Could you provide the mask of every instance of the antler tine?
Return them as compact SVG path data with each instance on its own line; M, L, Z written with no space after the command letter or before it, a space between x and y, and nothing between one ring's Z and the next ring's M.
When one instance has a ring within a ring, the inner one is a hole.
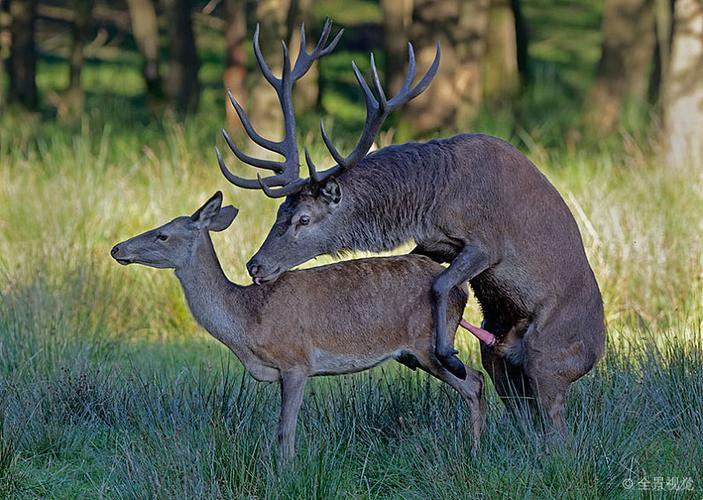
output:
M409 91L411 85L415 78L416 70L416 65L414 51L413 47L411 42L408 42L408 71L404 82L398 94L403 94Z
M280 84L280 80L274 76L268 65L265 60L261 51L259 39L260 33L260 26L257 22L253 42L254 51L257 62L261 71L265 78L269 83L272 87L277 88Z
M335 49L344 32L344 29L340 29L340 30L330 43L324 48L320 50L318 57L321 57L330 53Z
M285 41L281 40L282 49L283 53L283 63L282 76L280 81L285 83L289 81L290 77L291 70L291 66L288 47Z
M220 169L225 178L231 183L239 187L250 189L255 189L259 187L258 185L253 185L251 180L241 178L233 174L229 169L224 161L219 148L215 146L216 155Z
M342 156L332 142L327 133L324 126L324 122L321 118L320 123L320 129L323 140L330 154L333 158L336 163L341 167L343 167L345 162L345 157Z
M292 182L288 183L277 189L273 189L266 185L260 174L257 174L258 187L270 198L281 198L300 191L307 183L307 179L298 178Z
M371 53L370 58L370 62L372 75L372 79L380 101L381 110L385 109L387 104L387 100L378 75L377 69L375 63L375 59L373 53Z
M369 113L376 115L380 110L380 104L376 99L373 93L369 87L365 79L359 70L354 61L352 61L352 68L356 78L362 90L364 97L365 101L365 105L367 109L367 119Z
M320 178L318 176L317 169L314 163L311 158L309 151L307 147L305 147L304 150L305 155L306 163L308 167L311 180L316 184L320 182Z
M281 173L286 169L283 163L271 160L267 160L251 157L239 149L224 128L220 130L228 146L238 159L243 162L256 167L274 171L274 172Z
M326 19L321 35L314 49L309 54L306 49L304 25L301 25L301 43L297 59L293 71L293 76L294 80L301 78L309 69L314 61L328 54L333 51L340 39L344 31L342 28L327 46L326 44L332 27L331 21Z
M319 51L324 47L331 32L332 25L331 20L327 17L324 22L322 31L317 43L312 53L315 53Z
M248 179L237 176L230 171L225 162L218 147L215 145L215 149L219 167L222 173L229 182L239 187L249 189L259 189L260 185L256 179ZM282 173L263 179L267 187L272 186L280 186L287 185L290 181L286 173Z
M426 73L423 77L408 94L408 98L405 102L409 101L424 91L430 84L434 78L438 70L441 56L440 42L436 42L436 53L432 64Z
M298 54L299 59L301 54L305 53L307 45L306 35L305 30L305 23L301 21L300 32L300 38Z
M235 98L229 89L227 89L227 95L241 122L247 134L252 140L254 142L263 148L268 149L280 154L284 153L280 142L272 141L265 138L256 132L251 123L248 115Z

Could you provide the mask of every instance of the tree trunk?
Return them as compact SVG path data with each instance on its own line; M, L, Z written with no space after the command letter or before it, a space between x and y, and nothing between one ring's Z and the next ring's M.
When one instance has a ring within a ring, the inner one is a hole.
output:
M481 72L483 95L486 100L500 101L512 98L518 90L519 84L518 62L516 28L516 22L513 9L509 0L490 0L490 4L485 53L482 59Z
M148 97L159 99L163 96L163 91L159 66L159 31L155 7L151 0L127 0L131 19L133 35L143 59L142 72L146 87Z
M36 109L38 102L38 96L36 84L36 64L37 60L34 36L35 32L36 0L13 0L10 5L11 25L11 48L9 64L9 77L10 81L8 98L9 102L16 103L28 109Z
M602 48L595 81L587 98L585 114L586 125L593 131L604 133L610 132L619 124L622 111L627 100L642 104L646 99L651 65L653 58L655 43L655 33L653 0L606 0L602 24Z
M381 5L383 12L384 36L385 68L385 84L386 92L391 95L396 95L400 89L404 80L407 63L407 47L409 30L412 22L413 6L413 0L381 0Z
M224 0L224 13L226 24L225 38L226 48L226 61L224 75L224 87L232 92L239 102L246 103L246 95L245 81L246 73L246 54L244 46L247 36L245 7L247 0ZM231 132L236 133L242 130L237 116L228 99L225 99L227 121Z
M290 0L257 0L255 16L260 24L260 44L262 52L269 66L275 74L280 75L282 66L282 59L281 40L286 40L287 30L287 17L290 5ZM250 101L249 112L253 124L261 134L277 139L282 136L282 116L276 93L258 71L250 93ZM253 144L250 150L253 154L267 155L268 154Z
M91 32L91 22L92 16L93 0L74 0L74 20L72 28L72 45L71 52L69 56L69 84L63 99L63 103L65 111L63 118L68 118L78 116L82 113L84 101L84 92L81 82L81 75L84 63L84 48L87 42Z
M663 81L668 71L672 43L674 8L674 0L654 0L655 22L655 43L653 67L650 77L648 96L649 104L661 105L662 88Z
M700 166L703 161L703 5L700 0L676 0L675 6L673 42L670 63L664 83L664 114L666 158L669 164L674 167L688 167L700 170Z
M0 113L4 110L6 102L6 80L8 77L8 71L6 71L11 46L10 29L9 1L4 0L0 0Z
M200 95L200 86L198 76L200 64L194 35L190 0L168 0L170 18L169 23L169 39L170 43L168 72L166 86L167 94L179 112L193 112L197 111Z
M312 50L316 42L315 32L317 28L311 15L313 0L290 0L290 5L287 24L290 54L293 61L297 57L300 44L300 27L303 22L306 28L307 50ZM296 111L300 113L313 110L317 107L319 95L319 70L320 60L310 68L307 74L296 83L295 101Z
M424 133L441 128L463 129L468 127L479 111L481 100L480 62L484 52L488 14L489 0L415 0L411 38L417 48L418 70L422 71L428 67L435 55L435 42L439 39L442 48L441 64L435 80L425 92L406 106L405 115L406 122L415 132Z
M521 0L511 0L511 5L515 22L515 28L517 51L517 64L520 77L523 83L528 83L531 79L531 73L528 48L529 48L529 32L526 20L522 12L522 5Z

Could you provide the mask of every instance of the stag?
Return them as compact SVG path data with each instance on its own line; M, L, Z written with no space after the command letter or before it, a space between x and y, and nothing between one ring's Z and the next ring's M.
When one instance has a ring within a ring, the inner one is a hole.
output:
M256 284L271 282L287 270L324 253L333 255L354 250L377 252L391 250L406 242L416 242L413 252L450 265L436 277L431 289L437 359L457 377L464 377L463 365L456 355L447 317L450 292L468 281L483 311L483 328L501 339L513 331L521 341L514 349L505 350L483 343L481 349L482 363L507 407L515 410L514 402L526 401L560 429L564 426L564 402L569 386L590 370L605 352L605 330L601 294L588 261L576 222L559 193L529 159L508 143L488 135L466 134L425 142L394 145L368 153L383 122L389 113L421 93L430 83L439 67L440 47L427 73L414 86L416 61L410 44L407 76L397 96L387 99L371 54L372 90L354 63L352 67L366 104L366 122L357 144L346 157L334 146L321 120L321 137L336 164L320 172L304 150L310 178L301 177L291 94L294 82L309 68L312 61L332 51L342 31L326 46L331 27L326 21L319 44L310 54L306 53L302 26L300 55L292 71L285 44L282 78L274 76L262 56L256 31L253 48L262 73L277 92L283 112L286 135L280 143L265 140L253 129L244 110L230 93L230 99L252 141L284 157L282 162L247 157L223 130L227 145L242 163L274 171L274 175L248 180L231 173L217 149L219 167L226 178L240 188L260 189L271 198L285 198L267 238L246 266Z
M303 399L304 386L308 377L361 372L389 359L394 359L414 369L418 367L455 389L470 409L474 450L478 444L485 413L482 396L483 375L467 367L469 375L466 379L459 379L446 370L435 357L429 290L433 280L442 270L441 266L424 257L412 256L361 259L288 273L268 286L238 286L227 279L217 258L210 235L210 231L222 231L230 226L237 214L237 209L231 206L222 207L222 194L218 192L191 216L179 217L164 225L117 244L111 251L112 257L123 265L137 263L156 268L173 268L182 286L189 307L197 322L233 352L252 376L259 381L279 381L281 389L281 407L278 431L279 448L284 460L293 457L297 416ZM449 297L448 321L453 333L460 322L468 294L467 287L453 289Z

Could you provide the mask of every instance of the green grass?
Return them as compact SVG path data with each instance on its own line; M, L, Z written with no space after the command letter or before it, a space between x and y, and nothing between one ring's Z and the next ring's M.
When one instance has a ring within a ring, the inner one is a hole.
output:
M7 115L0 118L0 498L387 497L419 498L576 498L701 497L703 479L703 178L669 170L657 157L645 127L626 127L607 141L565 145L564 135L578 129L580 102L597 55L598 8L586 1L573 8L542 0L525 8L533 23L536 81L510 109L486 109L473 130L496 133L520 145L560 190L575 215L604 296L609 332L608 353L596 369L573 387L567 406L572 437L565 444L554 443L527 425L506 420L495 392L488 390L489 425L479 454L472 456L467 413L454 393L425 376L388 364L360 375L315 379L308 388L299 426L299 458L288 470L277 469L275 439L279 392L275 385L256 383L243 373L237 359L193 323L172 272L115 265L108 250L116 242L196 208L218 188L242 211L232 228L213 237L226 272L234 281L246 282L245 261L256 251L274 218L276 203L257 193L233 189L217 170L211 145L222 120L216 45L202 48L210 57L202 72L208 85L201 113L181 124L168 118L153 120L143 108L137 62L125 51L114 49L108 62L88 64L88 114L76 124L56 123L47 104L36 116ZM358 97L347 91L349 59L360 55L341 50L322 71L330 91L323 103L348 144L359 121ZM40 66L42 95L61 89L65 62L58 53L47 53ZM372 2L357 2L343 22L352 24L379 20ZM477 341L462 333L458 342L464 359L479 368ZM691 478L694 491L667 489L666 480ZM664 478L664 491L642 491L637 481ZM327 163L317 138L312 145L316 162ZM470 302L464 317L481 320L476 303ZM315 117L306 115L300 123L312 131Z
M35 496L73 497L400 496L413 498L482 496L591 497L636 495L621 486L626 478L691 477L700 493L703 423L703 360L701 258L703 199L700 181L667 170L640 151L574 155L539 149L529 152L566 197L580 224L588 253L604 293L609 329L608 355L595 371L573 387L567 413L574 437L564 447L544 442L540 434L503 420L502 406L489 390L489 428L478 457L471 456L466 413L455 395L426 377L389 365L362 375L315 380L308 389L299 436L300 458L289 471L276 473L274 432L278 400L277 387L252 382L229 353L192 323L172 272L117 266L107 255L112 243L194 209L218 188L242 211L234 226L214 240L227 272L234 281L246 281L244 262L257 249L274 217L275 204L259 194L231 189L217 171L201 123L149 125L139 130L94 127L89 118L77 130L63 130L55 123L7 122L0 137L0 410L3 440L0 449L0 493L19 498ZM474 338L461 336L461 351L472 366L480 367ZM478 308L471 302L465 316L479 320Z

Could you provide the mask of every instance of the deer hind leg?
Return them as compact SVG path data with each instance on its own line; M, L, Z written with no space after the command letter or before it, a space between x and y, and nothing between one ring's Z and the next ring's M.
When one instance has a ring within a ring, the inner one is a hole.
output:
M511 363L503 357L499 355L491 348L485 345L481 345L481 359L483 367L490 377L499 396L509 412L516 417L528 419L535 415L537 409L530 382L522 367Z
M446 383L458 392L469 409L471 421L473 442L472 446L475 452L478 448L481 434L485 426L486 408L483 393L484 379L481 373L470 368L464 366L467 376L463 379L458 378L442 365L434 354L416 354L415 355L418 360L420 368L441 381Z
M537 398L544 423L563 435L566 431L565 418L565 404L568 390L571 384L587 372L593 366L595 355L589 351L581 341L577 341L565 348L553 347L550 351L546 351L542 348L535 348L534 344L528 345L526 370L532 390Z
M566 436L565 404L568 390L571 383L557 373L546 369L548 370L529 370L529 378L531 390L535 395L535 409L534 413L537 417L537 422L542 425L545 431L561 437Z
M287 461L294 457L295 453L295 437L298 414L303 400L304 388L307 378L306 374L297 372L282 372L280 381L281 403L280 417L278 428L278 437L279 451L282 461Z
M560 434L564 435L566 431L565 412L565 404L567 392L570 384L560 379L551 379L548 383L538 384L538 399L540 408L549 425Z
M488 258L486 253L476 247L467 245L454 259L448 268L443 271L435 280L432 286L432 313L436 345L435 350L437 358L444 367L457 377L462 379L466 377L465 367L456 355L457 353L448 332L447 312L449 292L455 287L469 281L482 272L488 267Z
M591 341L591 335L581 329L581 324L568 315L562 315L545 328L536 330L530 335L525 337L525 372L529 379L532 390L538 400L544 423L562 434L566 431L565 418L565 402L570 385L592 369L602 353L601 344ZM567 335L563 332L575 332Z

